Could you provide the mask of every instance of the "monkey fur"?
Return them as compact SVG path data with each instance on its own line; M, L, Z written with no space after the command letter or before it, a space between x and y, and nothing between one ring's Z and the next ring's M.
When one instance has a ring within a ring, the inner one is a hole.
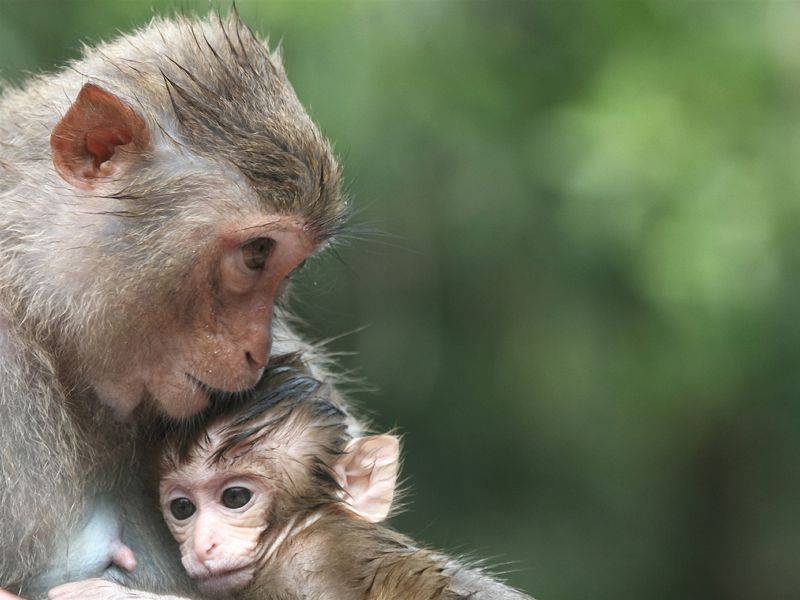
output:
M273 352L302 351L311 371L326 380L325 360L291 331L288 314L272 302L297 263L325 246L342 227L349 209L340 191L340 169L327 143L301 106L285 74L279 52L271 52L233 12L227 17L156 19L146 27L95 48L84 47L83 56L56 73L34 77L21 88L7 87L0 98L0 505L0 586L33 598L44 594L33 583L55 548L77 534L86 509L100 493L122 498L126 540L140 559L133 576L108 569L105 575L152 591L189 591L154 503L154 475L145 467L157 414L166 413L185 419L202 408L208 391L201 382L189 379L189 367L215 378L214 388L235 391L247 388L267 358L252 361L242 342L251 334ZM260 228L289 249L280 271L264 277L270 302L252 299L244 310L220 291L221 254L230 250L225 244L252 228ZM265 331L249 332L256 313Z
M257 567L252 581L234 596L241 600L290 600L299 598L337 600L404 600L525 599L521 594L485 577L476 588L463 579L462 566L444 555L424 548L377 522L385 518L385 512L372 519L361 518L348 503L353 501L336 466L352 450L345 415L327 396L326 387L305 373L295 359L283 357L274 361L260 387L237 404L219 404L207 414L208 423L195 430L185 430L169 435L161 460L162 490L166 481L186 465L194 481L177 480L186 486L203 485L197 477L206 472L215 480L229 472L236 482L250 472L268 482L269 507L264 520L268 523L258 540ZM389 478L392 490L396 479L397 451L389 467L360 474L373 485L377 477L384 491ZM356 468L379 461L373 452L352 458ZM162 509L171 525L181 522L169 518L169 495L162 494ZM182 547L184 558L198 540L188 537L189 550ZM368 494L360 481L353 492Z
M256 383L270 356L299 352L311 377L331 384L325 356L292 332L291 317L278 301L285 284L304 260L329 245L345 224L349 205L340 190L341 172L329 145L303 109L286 76L279 51L270 51L233 12L228 16L157 18L141 29L94 47L84 47L82 56L58 72L33 77L20 87L5 87L0 98L0 587L30 599L45 597L48 587L58 583L49 561L60 548L72 549L82 536L99 497L117 498L119 521L109 526L135 554L138 564L131 574L111 564L95 573L77 572L56 577L104 577L109 590L125 589L125 597L197 597L179 562L177 549L158 512L154 453L160 441L157 425L166 414L174 422L189 422L217 391L239 394ZM491 596L496 584L475 570L457 568L452 578ZM329 401L343 413L348 436L362 429L334 388L327 386ZM111 555L106 547L89 549L92 557ZM253 261L252 243L261 240L261 255ZM110 535L85 538L108 545ZM91 597L112 598L112 590Z

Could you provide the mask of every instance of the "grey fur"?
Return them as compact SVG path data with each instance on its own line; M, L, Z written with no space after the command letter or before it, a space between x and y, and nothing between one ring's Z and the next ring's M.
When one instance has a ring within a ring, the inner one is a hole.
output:
M130 421L122 422L115 416L113 387L131 364L140 364L171 328L185 322L195 295L188 275L202 249L201 242L219 220L263 213L298 216L320 248L343 227L349 207L340 192L340 171L329 146L301 106L285 74L279 52L270 52L233 13L227 17L156 19L142 29L83 52L83 56L59 72L32 78L22 87L5 89L0 100L0 507L0 586L37 598L42 591L31 590L33 578L45 568L53 549L71 540L91 499L104 492L120 498L125 519L124 540L136 553L139 565L132 577L109 568L102 576L157 593L191 594L174 545L160 518L148 465L155 464L152 406L140 405ZM153 147L131 158L136 168L87 192L64 182L53 166L49 135L87 82L113 93L137 111L149 126ZM300 353L314 378L331 381L325 357L293 333L289 316L279 309L273 324L273 354ZM334 403L345 412L348 431L355 433L361 428L333 389ZM129 591L125 597L156 597Z
M196 245L186 240L202 237L218 218L261 212L299 216L320 246L338 232L347 216L347 204L340 192L340 170L327 143L300 104L284 72L279 53L271 52L233 13L227 17L156 19L143 29L90 49L61 72L35 77L20 88L5 88L0 104L0 454L0 586L26 593L31 577L43 569L53 548L67 538L82 518L84 504L98 493L113 492L125 500L126 538L141 562L131 582L152 590L178 592L188 589L158 514L143 466L150 437L148 410L142 407L137 424L117 422L111 410L97 401L93 380L112 378L154 341L161 324L180 319L187 305L168 310L185 291L186 271L194 264ZM123 99L140 113L151 129L153 149L136 159L136 170L89 192L72 187L56 173L51 158L50 133L85 83L94 83ZM274 323L274 352L301 351L317 376L327 378L323 359L291 331L286 315Z
M194 249L184 243L187 217L207 221L210 209L216 217L260 209L303 216L320 242L335 235L345 222L348 206L340 192L340 169L323 137L301 106L285 74L279 53L271 53L234 14L227 18L155 20L145 28L94 49L84 48L84 56L59 73L30 80L24 88L5 90L0 109L0 300L20 322L56 331L59 336L91 340L118 327L129 334L131 314L117 309L110 313L106 298L111 294L135 300L174 296L181 272L158 278L164 287L153 289L153 279L141 275L142 268L167 274L183 268ZM151 154L142 157L134 176L123 179L101 194L79 191L62 181L50 164L49 135L84 83L92 82L116 94L137 109L149 124L155 141ZM75 286L71 279L86 279L81 267L84 250L90 250L91 285ZM65 230L74 235L69 244L62 238ZM103 358L103 351L92 355L92 363ZM233 192L226 196L219 193L227 188Z

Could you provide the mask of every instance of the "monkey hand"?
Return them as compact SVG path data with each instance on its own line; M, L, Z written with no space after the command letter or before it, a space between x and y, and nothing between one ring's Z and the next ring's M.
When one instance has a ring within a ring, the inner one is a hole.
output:
M155 594L129 589L117 583L95 578L64 584L51 589L48 594L48 600L172 600L188 600L190 599Z
M48 592L48 600L114 600L126 598L133 598L137 597L129 594L131 591L116 583L100 579L88 579L86 580L72 582L55 587Z

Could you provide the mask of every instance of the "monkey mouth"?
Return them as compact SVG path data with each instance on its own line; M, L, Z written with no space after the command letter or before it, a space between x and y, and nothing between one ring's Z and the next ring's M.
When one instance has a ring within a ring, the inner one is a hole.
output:
M216 394L221 394L225 392L212 387L196 377L187 372L184 373L188 380L192 383L199 389L205 393L210 397Z
M228 399L232 397L237 397L252 391L258 383L257 381L251 385L247 385L241 389L227 390L214 387L187 372L183 372L187 379L199 390L205 393L212 401L215 399Z
M244 588L252 579L254 572L254 568L252 563L244 566L205 573L201 576L196 577L197 586L205 594L216 596L229 593Z

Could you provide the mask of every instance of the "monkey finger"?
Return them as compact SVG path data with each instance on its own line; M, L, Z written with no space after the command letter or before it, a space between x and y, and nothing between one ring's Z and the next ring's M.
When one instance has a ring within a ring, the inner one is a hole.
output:
M55 587L48 592L48 600L113 600L125 598L124 588L115 583L99 579L89 579L81 581L72 582Z
M20 597L5 590L1 589L0 590L0 600L22 600Z

